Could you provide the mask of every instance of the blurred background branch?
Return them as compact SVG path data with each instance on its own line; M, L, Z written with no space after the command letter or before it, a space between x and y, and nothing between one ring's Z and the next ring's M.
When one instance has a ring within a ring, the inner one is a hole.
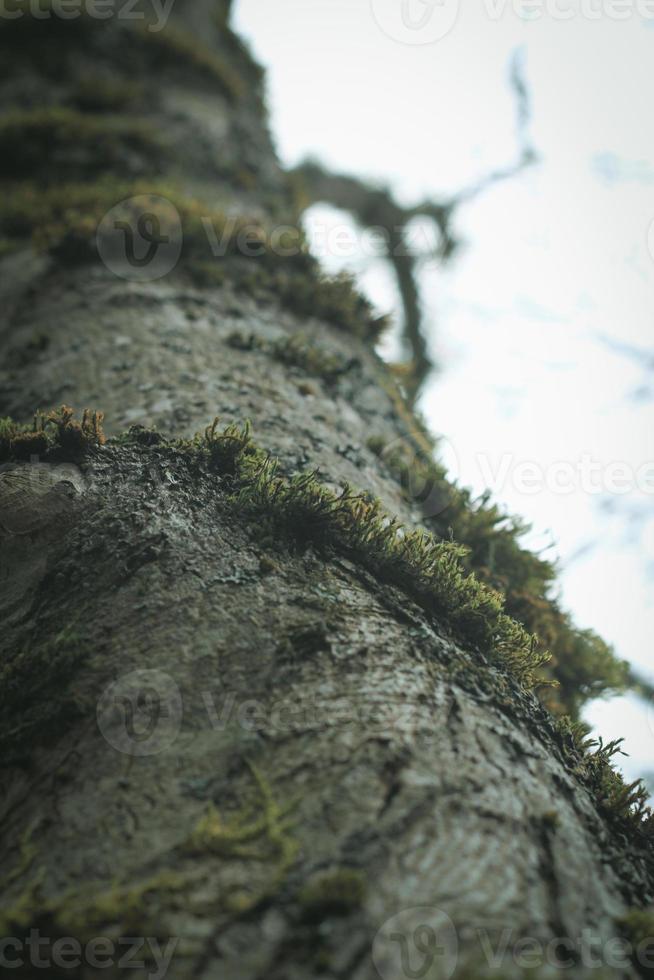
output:
M518 48L511 57L509 79L516 103L516 125L517 155L513 163L489 172L451 196L442 200L426 199L414 206L402 207L388 187L377 186L355 177L331 172L314 160L306 160L290 172L299 184L302 211L317 203L325 203L348 212L361 229L373 229L382 233L385 255L393 270L402 308L401 361L396 367L409 402L415 402L429 373L434 369L427 338L434 335L426 328L418 278L419 265L425 258L436 259L443 265L450 260L460 243L454 229L457 210L496 184L514 177L539 160L530 138L531 105L525 77L523 50ZM416 218L425 218L432 221L438 234L438 242L430 255L416 254L409 242L408 225Z

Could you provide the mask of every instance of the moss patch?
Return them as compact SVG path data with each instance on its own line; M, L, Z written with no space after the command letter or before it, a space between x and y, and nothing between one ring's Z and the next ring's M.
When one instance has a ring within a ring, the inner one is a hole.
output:
M341 868L314 876L303 888L298 896L302 918L307 921L318 922L330 917L346 916L361 908L366 894L366 880L361 871L348 868Z
M467 643L483 647L485 653L512 671L522 683L532 687L538 681L540 669L548 656L538 651L535 639L503 612L501 596L465 572L460 562L465 549L451 542L439 541L427 532L406 529L384 513L379 502L346 486L337 494L321 485L315 473L302 474L288 479L278 476L275 460L250 451L242 454L237 461L237 486L235 501L238 508L268 521L296 538L334 548L354 558L375 575L402 588L425 610L450 626L454 634Z
M616 925L631 946L631 952L632 960L637 971L642 977L654 977L654 907L643 909L633 908L617 920Z
M530 527L518 518L507 515L486 496L475 499L470 492L448 480L444 469L432 458L437 448L425 446L426 434L422 429L419 440L396 445L386 452L384 440L374 436L368 440L368 448L381 458L403 487L408 500L424 507L427 525L443 540L454 539L466 548L462 558L464 566L486 584L501 592L506 597L506 611L539 639L552 655L546 673L558 683L544 693L551 710L578 718L582 706L589 700L606 693L624 690L628 684L628 665L616 657L612 649L592 631L578 629L553 595L557 573L554 565L521 546L520 541Z
M74 108L86 113L114 113L125 109L144 105L144 86L138 83L101 75L85 75L77 80L73 85L68 95L67 100Z
M238 889L222 898L222 909L233 915L248 914L279 889L296 859L300 847L291 833L293 822L290 814L297 804L295 799L282 804L278 803L268 782L253 763L245 760L258 794L255 801L226 819L212 803L198 822L182 848L182 853L217 857L224 860L237 860L262 863L270 866L270 872L265 881L252 890Z
M442 541L425 531L407 531L382 511L379 502L346 486L337 494L320 484L316 472L289 477L278 476L276 461L261 451L251 439L249 426L243 427L237 439L233 425L224 430L225 446L238 449L230 454L227 474L231 480L231 496L237 511L256 516L289 537L346 554L367 568L374 576L399 586L415 601L466 644L478 648L501 668L510 671L526 688L541 684L549 655L538 650L535 638L503 610L503 597L464 569L465 548L451 541ZM610 761L619 750L620 741L605 744L588 738L587 726L564 716L556 720L554 729L566 756L590 787L598 806L613 824L654 836L654 818L647 804L648 792L640 779L628 785ZM188 444L192 450L209 454L205 439L199 438ZM221 439L217 426L212 426L213 439Z
M291 864L297 851L297 845L288 832L293 823L288 814L294 808L294 802L283 806L276 802L270 786L253 763L247 763L258 793L257 803L226 820L212 803L197 824L184 846L185 851L192 854L205 853L225 857L259 861L280 861L285 870Z
M320 378L329 384L335 382L337 378L354 368L359 362L331 349L303 332L287 335L273 342L266 341L254 334L237 331L230 333L226 340L227 344L235 349L246 351L264 351L282 363L298 369L300 373ZM315 393L315 389L310 388L308 393Z
M612 767L611 760L618 754L622 754L621 746L623 738L604 743L601 737L596 739L588 737L586 725L580 723L569 725L563 719L559 724L559 729L569 734L582 759L581 763L587 782L591 785L594 797L599 807L618 821L625 823L635 818L638 824L649 821L651 812L648 805L649 793L641 778L626 784L621 775Z
M262 521L296 539L335 549L354 558L380 579L393 583L403 589L430 614L435 615L466 643L483 647L485 653L510 670L524 685L531 686L539 682L541 668L548 656L538 650L535 638L504 613L502 596L463 570L461 560L466 550L451 541L440 541L426 531L407 529L383 512L380 502L347 486L338 494L321 484L315 471L288 478L279 475L276 461L256 446L251 438L249 422L241 428L233 424L220 431L217 418L204 433L186 445L205 455L214 467L231 479L233 503L240 512L257 515Z
M321 378L329 383L348 371L356 362L332 351L314 339L302 333L285 336L273 345L272 353L275 358L285 364L296 367L302 372Z
M154 129L145 122L118 116L95 116L62 107L8 112L0 117L0 143L4 151L0 157L0 174L11 179L34 175L51 182L65 174L68 180L75 174L91 176L118 168L129 171L137 167L143 172L157 170L162 160L163 143Z
M352 279L346 276L329 277L323 273L317 260L310 255L302 231L288 228L284 245L281 249L278 235L247 216L233 217L208 207L200 201L181 195L174 186L156 181L124 182L106 178L87 184L73 184L43 187L27 181L8 185L0 207L0 234L18 243L31 241L37 249L67 263L97 261L97 229L104 215L116 205L134 197L149 200L148 209L158 220L161 234L180 242L181 258L179 270L200 285L209 286L222 283L227 265L230 280L235 287L255 293L271 293L284 305L302 315L311 315L366 338L375 339L386 323L356 290Z
M0 462L15 460L29 460L33 457L78 460L92 449L102 445L106 442L103 427L104 414L101 412L84 409L81 420L76 419L74 410L63 404L60 409L51 411L47 413L39 411L34 414L32 425L23 425L7 417L0 419Z
M169 443L155 432L137 428L110 441L105 452L120 452L123 445L137 445L146 454L152 445L159 455L169 449L187 461L192 471L218 475L217 489L227 505L246 520L256 514L259 531L272 541L279 535L302 546L309 544L353 559L382 581L394 584L470 649L478 649L485 658L527 687L540 684L547 655L538 649L534 638L504 610L502 596L465 569L466 548L423 531L405 529L382 511L378 501L345 485L338 493L320 483L317 473L281 476L275 461L253 442L249 425L220 427L216 420L194 439ZM65 727L78 706L64 694L53 702L52 690L62 692L86 653L70 629L49 646L20 651L4 664L0 688L5 725L0 731L5 759L20 757L44 729L43 701L53 708L55 725ZM639 780L627 785L611 763L621 744L589 740L586 726L567 717L556 720L552 730L565 758L591 790L599 808L615 826L647 836L654 834L654 821L647 805L647 792ZM21 439L45 438L52 458L74 457L102 444L101 416L86 412L79 422L67 406L48 415L38 413L32 426L19 426L5 419L0 426L0 445L9 459L27 451ZM189 843L209 851L249 849L261 832L278 841L279 853L288 855L284 819L263 781L253 771L263 802L263 816L228 822L217 811L206 814Z
M234 102L244 97L246 89L243 81L233 68L216 53L204 45L198 37L185 31L178 26L169 24L161 31L150 31L147 24L134 32L147 47L153 59L155 66L181 62L211 81L228 100Z
M80 37L85 37L91 46L97 38L100 57L104 54L103 46L110 31L116 40L115 63L128 65L146 75L157 69L191 72L204 82L209 82L217 91L232 103L246 95L245 85L239 74L226 59L203 43L202 39L169 22L162 30L151 30L152 24L146 21L135 21L130 24L111 19L93 17L83 6L75 19L62 18L52 0L39 0L38 6L31 0L0 0L5 16L0 16L0 44L7 63L17 56L21 58L29 57L37 68L47 76L65 74L67 67L67 44L79 44ZM223 40L231 33L225 26Z
M26 935L32 927L49 937L70 936L84 942L98 935L117 937L121 935L162 935L161 909L170 906L170 897L185 890L189 884L181 875L164 870L135 884L111 886L107 888L87 886L72 888L60 898L43 899L39 897L43 875L37 874L15 902L0 909L0 932L4 935Z

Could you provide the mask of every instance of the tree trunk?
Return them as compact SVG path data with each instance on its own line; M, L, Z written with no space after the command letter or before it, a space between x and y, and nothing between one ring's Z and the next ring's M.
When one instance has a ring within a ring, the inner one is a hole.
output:
M102 444L97 418L77 426L65 412L34 433L8 438L2 477L2 786L5 965L23 964L13 975L39 976L38 955L56 976L112 976L142 960L132 975L257 980L324 978L523 976L530 964L571 963L574 976L637 976L637 966L607 945L632 907L651 901L654 879L647 824L625 815L601 792L604 756L587 757L487 644L463 637L455 621L341 541L265 508L244 505L230 441L247 440L222 426L251 419L256 443L279 459L279 480L313 469L326 487L350 485L381 499L386 509L412 525L415 509L378 450L416 437L416 426L368 340L370 316L341 283L328 288L305 257L284 258L243 258L231 239L227 255L216 259L197 233L174 268L158 278L99 245L105 263L92 254L98 211L131 195L108 178L131 181L136 195L152 190L191 220L197 206L261 224L294 224L293 196L268 139L256 67L208 2L178 0L171 24L161 33L124 20L19 19L0 23L5 119L5 174L12 182L2 214L8 243L2 264L2 413L28 423L34 411L66 403L104 411L109 442ZM168 206L150 202L165 235L175 223ZM526 936L544 944L539 955L515 944ZM221 428L191 443L216 415ZM52 195L70 202L62 215L52 208ZM11 157L17 133L23 155Z

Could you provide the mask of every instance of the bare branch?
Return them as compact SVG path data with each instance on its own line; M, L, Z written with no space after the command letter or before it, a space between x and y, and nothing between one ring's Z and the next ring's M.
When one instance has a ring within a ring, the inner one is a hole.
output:
M372 185L356 177L329 172L315 161L307 160L291 172L299 180L308 205L323 202L349 212L361 227L383 229L387 258L393 269L401 299L404 317L403 329L404 363L411 366L403 381L409 401L414 403L427 376L434 366L429 354L417 281L416 269L419 256L412 253L407 236L407 225L415 217L426 217L433 222L440 234L436 255L443 263L449 260L459 244L453 230L453 219L458 208L484 192L494 184L514 177L538 159L528 136L531 113L528 91L524 78L523 53L519 50L513 54L510 70L510 82L516 98L516 127L519 152L515 163L491 172L444 201L426 200L408 209L399 205L388 188Z

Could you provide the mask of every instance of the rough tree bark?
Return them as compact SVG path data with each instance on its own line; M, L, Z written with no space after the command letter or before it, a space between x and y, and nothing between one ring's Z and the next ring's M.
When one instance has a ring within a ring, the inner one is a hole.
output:
M155 973L154 943L171 941L170 978L297 978L450 976L454 970L452 920L458 942L457 977L486 975L482 931L492 947L510 931L509 950L494 975L523 976L510 953L518 938L557 939L576 976L636 976L631 965L590 970L578 957L584 929L606 944L630 907L651 901L654 882L646 832L600 804L580 755L534 696L484 650L456 639L447 622L346 554L235 508L227 474L214 471L198 451L174 440L200 431L218 414L224 424L251 419L257 443L279 458L282 475L318 468L321 481L336 488L345 482L369 492L408 524L416 517L405 493L369 444L372 435L386 446L409 437L410 419L369 342L336 323L297 311L258 279L256 258L246 289L233 260L220 260L223 282L200 286L183 265L159 280L127 281L98 261L74 262L68 252L23 247L2 259L2 413L27 422L35 409L67 404L104 410L107 434L132 433L81 454L62 438L58 452L4 464L2 476L2 704L7 709L2 770L3 931L7 937L107 937L124 955L126 936L148 937L149 960L131 976ZM177 0L172 20L229 69L232 91L173 48L160 58L161 38L148 39L135 57L125 37L139 26L112 19L83 31L45 21L35 44L4 43L14 74L2 78L3 108L68 105L80 82L140 85L139 106L124 111L153 124L164 149L145 165L133 147L103 161L106 171L149 176L155 167L209 207L292 224L294 203L268 137L256 68L205 0ZM47 165L41 159L29 176L49 189L98 178L94 152L64 142ZM123 975L108 946L78 965L50 966L52 976ZM24 975L44 975L28 962Z

